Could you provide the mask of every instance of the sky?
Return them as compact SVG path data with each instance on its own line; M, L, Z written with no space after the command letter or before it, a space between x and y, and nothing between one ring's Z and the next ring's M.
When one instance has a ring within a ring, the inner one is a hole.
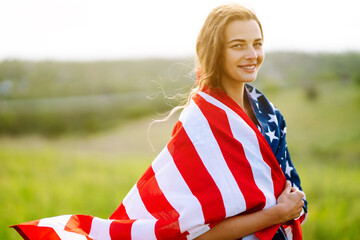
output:
M229 2L218 0L59 0L0 0L0 60L9 59L46 60L108 60L128 58L165 57L190 57L195 55L195 46L198 33L209 12L215 7ZM231 2L236 2L253 9L262 23L264 31L264 51L288 50L292 51L325 52L360 51L360 33L358 25L360 24L360 1L354 0L246 0Z

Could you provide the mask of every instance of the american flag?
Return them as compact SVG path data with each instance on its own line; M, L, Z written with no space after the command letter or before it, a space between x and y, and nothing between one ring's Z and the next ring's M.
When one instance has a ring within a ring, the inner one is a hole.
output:
M294 185L300 187L300 180L291 162L285 141L286 127L280 112L258 91L250 85L246 85L247 94L260 124L256 126L240 107L222 91L205 88L194 95L189 104L182 112L175 126L171 140L129 192L115 212L107 220L85 215L66 215L38 220L13 226L24 239L74 240L99 239L103 240L126 239L140 240L165 239L194 239L207 231L224 219L242 213L249 213L274 206L285 185L286 178L291 180ZM285 226L288 237L298 240L302 238L300 224L305 219L305 212L290 226ZM242 238L246 240L255 239L270 240L281 225L276 225Z

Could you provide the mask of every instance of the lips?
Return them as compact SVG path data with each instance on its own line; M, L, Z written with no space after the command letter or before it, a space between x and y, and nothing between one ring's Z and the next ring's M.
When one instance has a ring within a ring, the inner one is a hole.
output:
M247 72L254 72L256 69L256 64L248 64L246 65L241 65L237 67L239 67L243 70Z

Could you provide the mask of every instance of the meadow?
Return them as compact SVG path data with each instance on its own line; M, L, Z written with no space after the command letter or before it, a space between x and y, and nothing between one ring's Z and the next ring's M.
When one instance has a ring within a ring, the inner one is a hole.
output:
M167 122L155 124L148 130L148 126L154 118L162 118L160 114L141 115L100 131L75 133L66 132L56 137L49 138L46 134L37 133L17 134L4 134L0 136L0 239L7 239L11 240L20 238L14 230L7 227L10 225L46 217L66 214L87 214L106 219L117 207L123 198L169 139L176 116ZM291 84L276 88L257 80L256 83L281 111L287 122L287 141L292 159L302 180L302 185L309 203L309 215L303 226L304 240L332 239L341 240L360 239L360 206L359 202L360 190L360 126L358 122L360 118L360 85L355 81L322 81L314 82L315 94L309 95L309 91L300 84ZM150 142L155 147L153 151Z

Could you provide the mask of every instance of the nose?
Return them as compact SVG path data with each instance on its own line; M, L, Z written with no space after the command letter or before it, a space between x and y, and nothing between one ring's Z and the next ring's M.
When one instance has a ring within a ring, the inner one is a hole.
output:
M249 46L247 49L246 55L246 59L256 59L257 57L257 53L253 46Z

